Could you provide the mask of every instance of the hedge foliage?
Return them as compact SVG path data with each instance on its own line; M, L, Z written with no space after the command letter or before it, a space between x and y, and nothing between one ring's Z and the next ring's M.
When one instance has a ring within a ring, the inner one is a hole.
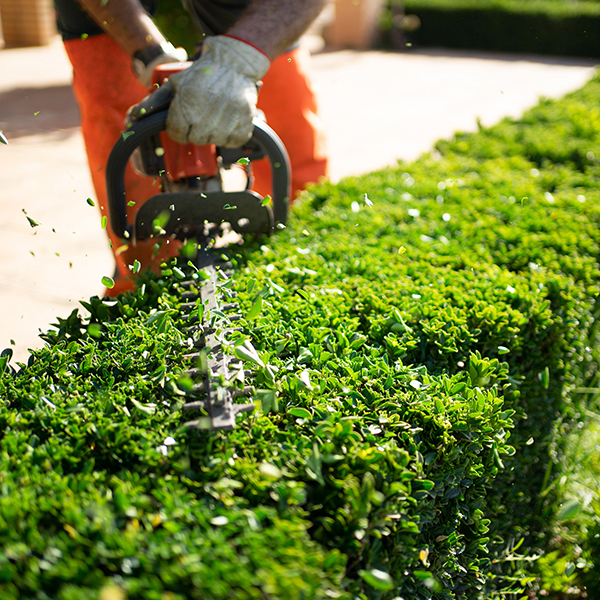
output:
M0 361L0 596L4 598L69 599L289 599L500 598L522 590L558 595L587 587L589 597L597 596L599 500L593 492L584 502L578 491L599 463L568 471L581 431L592 432L598 356L595 326L599 285L600 163L595 153L600 139L600 78L561 101L545 101L518 119L439 143L435 151L411 163L312 189L297 203L289 228L270 240L250 241L229 251L237 273L222 285L225 297L235 288L245 320L228 342L254 348L246 365L256 389L257 411L240 418L235 431L217 433L185 430L180 391L189 337L180 309L178 270L166 269L161 277L145 276L141 289L116 301L94 298L87 303L88 317L75 311L46 334L47 344L16 370L8 364L9 352Z
M407 33L405 39L414 45L491 51L514 52L595 58L600 56L600 2L567 2L552 0L423 0L391 0L389 13L384 20L384 29L401 31L403 26L401 17L391 18L398 14L416 15L420 21L420 27Z

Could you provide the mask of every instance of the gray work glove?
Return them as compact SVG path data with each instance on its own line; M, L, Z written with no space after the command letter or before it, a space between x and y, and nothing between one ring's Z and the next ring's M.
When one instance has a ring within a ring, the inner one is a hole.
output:
M193 143L197 145L211 144L227 147L240 147L251 137L253 128L252 121L257 113L257 83L268 71L270 62L267 56L253 46L242 41L228 36L208 37L203 44L202 56L188 68L172 76L169 81L131 110L130 119L134 121L165 108L170 105L167 121L167 134L176 141L182 143Z

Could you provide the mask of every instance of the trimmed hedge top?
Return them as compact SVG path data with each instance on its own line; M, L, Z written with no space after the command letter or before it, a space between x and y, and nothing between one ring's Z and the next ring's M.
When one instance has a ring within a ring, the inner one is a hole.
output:
M113 300L93 298L87 305L89 318L74 312L45 337L49 343L16 372L0 358L0 595L4 598L116 598L145 599L492 598L535 585L530 557L549 544L558 500L553 491L561 439L580 420L590 397L579 392L595 375L594 322L599 285L600 201L598 160L600 79L560 102L544 102L521 118L438 144L436 151L410 164L314 188L297 204L291 226L275 238L229 249L238 270L222 290L236 289L246 319L230 344L253 348L247 362L260 410L239 420L237 429L223 434L184 430L179 390L188 342L180 307L178 273L168 268L161 277L146 276L140 290Z

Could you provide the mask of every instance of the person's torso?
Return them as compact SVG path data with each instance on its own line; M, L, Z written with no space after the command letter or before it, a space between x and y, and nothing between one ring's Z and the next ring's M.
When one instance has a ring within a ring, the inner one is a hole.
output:
M251 0L183 0L189 11L195 18L197 24L206 35L213 35L222 34L228 31L249 5Z
M252 0L183 0L184 4L192 15L198 28L206 35L215 35L224 33L229 30ZM64 40L80 38L85 35L96 35L104 32L102 28L90 17L76 0L54 0L57 13L57 23ZM159 3L180 2L181 0L139 0L150 15L156 12Z

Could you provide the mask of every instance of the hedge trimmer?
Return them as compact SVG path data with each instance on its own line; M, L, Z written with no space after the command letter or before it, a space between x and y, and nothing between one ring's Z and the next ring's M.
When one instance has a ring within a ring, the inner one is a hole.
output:
M115 144L107 163L106 177L111 226L115 234L132 244L151 238L173 238L196 241L197 253L189 271L182 273L185 302L182 309L189 314L189 359L199 365L186 371L187 380L192 382L184 391L187 401L183 410L200 410L199 417L186 424L191 427L207 429L229 429L234 427L237 414L252 410L255 404L239 404L234 401L236 397L250 394L251 390L243 386L243 363L225 351L226 338L234 329L231 322L236 319L225 315L236 305L221 305L221 300L233 298L235 294L223 288L223 280L228 278L231 265L222 259L223 247L215 249L215 240L229 230L242 234L270 234L287 221L290 192L289 159L281 140L263 121L255 120L252 138L241 148L233 149L177 144L165 134L167 110L149 116L132 125ZM125 182L125 170L130 157L138 171L161 180L161 192L150 198L141 206L133 223L128 221ZM270 162L272 173L272 199L262 197L251 189L252 182L251 163L266 156ZM237 191L223 191L222 172L237 163L242 165L246 178L245 190ZM165 65L159 67L164 80Z

